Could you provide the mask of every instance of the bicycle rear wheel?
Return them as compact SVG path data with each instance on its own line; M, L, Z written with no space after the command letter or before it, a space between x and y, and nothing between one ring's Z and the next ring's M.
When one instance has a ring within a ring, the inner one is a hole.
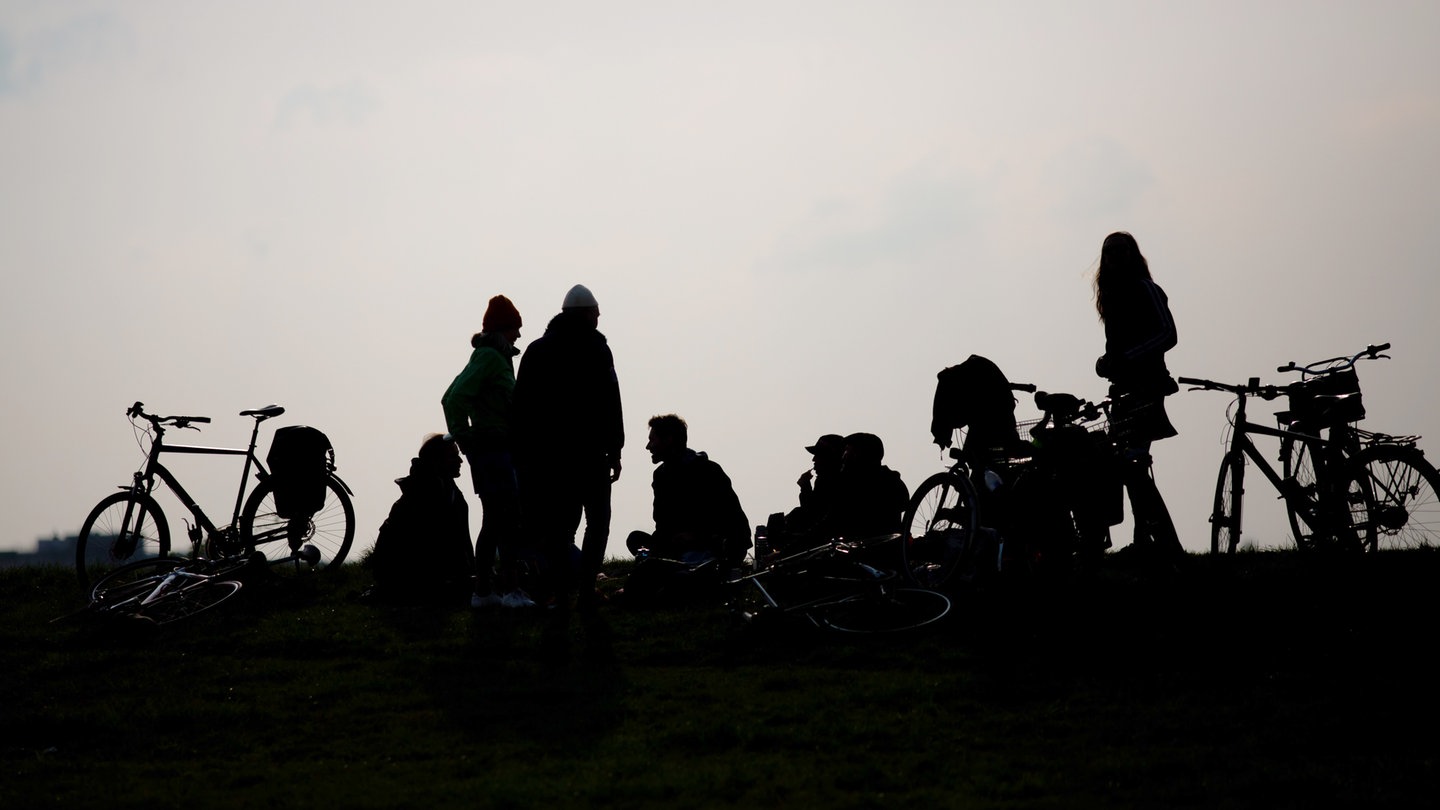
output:
M952 472L934 474L920 485L907 508L903 523L905 535L902 539L902 556L903 572L908 580L923 588L942 588L960 571L970 576L985 564L994 565L994 560L981 559L976 547L977 509L974 488L962 474Z
M275 566L277 571L299 572L313 569L322 570L339 566L347 556L355 534L355 522L353 505L343 485L332 476L328 479L325 503L319 511L308 517L281 517L276 510L273 486L270 480L260 482L248 498L240 520L240 539L246 550L262 552L271 563L290 560ZM321 556L313 565L294 556L306 545L313 545Z
M165 625L193 616L216 606L238 593L242 586L240 582L232 580L207 579L196 583L179 586L159 597L147 605L142 606L136 615L149 619L158 625Z
M1366 550L1430 548L1440 547L1440 492L1440 475L1419 450L1395 445L1375 445L1363 451L1352 460L1350 470L1352 492L1359 488L1368 499L1368 516L1361 538Z
M952 603L946 596L935 591L912 588L883 588L810 609L807 614L818 626L834 631L852 633L883 633L910 630L934 623L948 614Z
M1211 554L1231 554L1235 552L1240 539L1243 498L1243 470L1246 458L1239 452L1231 452L1225 456L1220 467L1214 498L1214 503L1211 518Z
M102 499L86 517L77 540L75 562L78 581L83 591L88 594L92 583L108 571L129 562L168 555L170 548L168 525L158 504L150 496L133 491L121 491Z

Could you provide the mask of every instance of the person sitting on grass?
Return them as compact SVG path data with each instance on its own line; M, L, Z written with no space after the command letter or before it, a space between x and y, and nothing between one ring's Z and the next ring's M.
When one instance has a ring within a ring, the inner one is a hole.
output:
M653 532L634 531L627 537L627 548L638 557L650 555L689 562L712 558L729 567L739 566L750 546L749 523L728 477L720 466L705 454L688 448L688 424L677 415L668 414L651 418L647 448L657 466L653 476L655 528Z
M365 564L372 569L376 582L372 597L380 601L411 604L426 603L463 606L470 595L473 562L466 500L454 482L461 472L461 455L454 441L444 434L428 434L411 464L409 475L396 481L402 493L379 530L376 543Z

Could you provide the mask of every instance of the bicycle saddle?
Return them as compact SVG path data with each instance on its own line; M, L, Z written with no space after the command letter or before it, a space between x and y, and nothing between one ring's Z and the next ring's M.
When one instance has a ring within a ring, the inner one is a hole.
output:
M285 411L284 407L274 404L272 404L259 409L245 410L238 415L255 417L260 420L282 415Z

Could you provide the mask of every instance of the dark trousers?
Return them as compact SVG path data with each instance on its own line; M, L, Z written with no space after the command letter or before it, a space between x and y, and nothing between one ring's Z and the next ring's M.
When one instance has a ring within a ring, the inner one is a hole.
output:
M465 454L476 492L480 499L483 511L481 528L476 539L475 560L476 592L489 593L493 587L494 568L498 549L500 569L509 576L513 574L514 565L519 553L520 533L520 496L517 476L512 457L508 451L484 451L473 448ZM504 587L512 587L514 583L504 582Z
M606 552L611 520L611 483L609 465L603 457L582 460L568 459L563 463L546 467L527 467L523 473L527 528L537 538L540 551L545 560L549 584L558 598L578 591L582 596L592 591ZM571 556L582 517L585 525L578 563Z

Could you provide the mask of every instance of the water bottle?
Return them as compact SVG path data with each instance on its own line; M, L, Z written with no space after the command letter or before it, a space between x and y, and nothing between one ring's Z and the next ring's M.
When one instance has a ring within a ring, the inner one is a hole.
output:
M768 531L766 525L759 525L755 527L754 544L754 550L755 566L757 570L762 570L765 566L767 560L771 552L770 544L768 538Z

